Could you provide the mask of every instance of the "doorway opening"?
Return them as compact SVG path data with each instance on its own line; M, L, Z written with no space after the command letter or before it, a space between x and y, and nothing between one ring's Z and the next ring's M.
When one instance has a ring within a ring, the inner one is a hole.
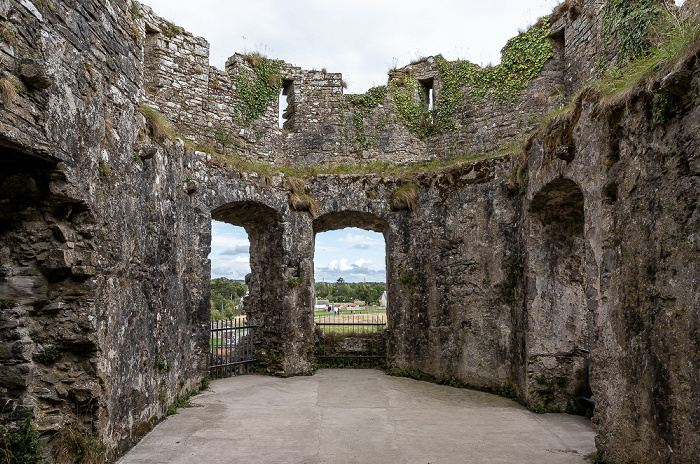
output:
M211 263L211 291L210 295L211 317L212 322L223 320L231 321L237 318L246 317L242 301L248 292L244 277L250 273L250 245L247 234L244 228L223 222L212 220L212 238L209 259Z
M370 367L386 364L386 343L384 333L387 326L388 296L386 282L386 260L385 223L366 213L349 213L346 217L336 214L327 215L314 221L315 240L314 259L314 304L315 348L314 353L317 363L324 367Z
M580 187L571 180L560 178L552 181L536 194L530 206L530 211L533 219L530 224L529 236L538 238L530 242L528 251L532 269L539 270L529 276L538 292L528 301L529 325L528 380L533 400L545 410L560 410L591 416L592 408L589 375L589 350L588 339L590 319L586 296L586 244L584 234L584 196Z
M244 284L246 292L242 300L242 314L228 320L211 321L211 349L210 374L215 377L249 372L251 366L257 363L257 353L261 353L264 336L261 332L267 329L275 333L278 329L266 308L280 305L280 295L275 286L268 283L281 280L282 220L275 210L263 204L249 201L228 203L212 211L212 227L213 235L210 257L212 264L212 277L227 279L238 284L230 284L229 294L219 297L223 302L223 310L227 310L227 300L235 313L240 290L240 282ZM214 300L214 311L218 311L216 304L218 300ZM240 227L233 230L227 225ZM249 264L245 265L246 258Z

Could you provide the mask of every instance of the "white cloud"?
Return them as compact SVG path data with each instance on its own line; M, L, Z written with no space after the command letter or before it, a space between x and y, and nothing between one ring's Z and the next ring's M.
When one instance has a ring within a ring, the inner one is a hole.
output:
M357 249L368 249L374 246L380 246L384 244L383 238L379 238L367 235L353 234L349 233L344 237L339 239L340 242L346 243Z
M245 245L241 245L233 248L229 248L224 250L217 254L227 256L234 256L242 254L249 254L249 246Z

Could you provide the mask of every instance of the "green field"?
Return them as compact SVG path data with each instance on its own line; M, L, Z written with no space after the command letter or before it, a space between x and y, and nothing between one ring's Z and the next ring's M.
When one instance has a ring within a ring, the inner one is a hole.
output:
M362 314L386 314L386 308L367 308L363 307L362 309L344 309L339 311L338 315L350 315L353 311L355 315ZM315 317L322 316L331 316L335 314L332 312L328 312L324 310L314 312Z

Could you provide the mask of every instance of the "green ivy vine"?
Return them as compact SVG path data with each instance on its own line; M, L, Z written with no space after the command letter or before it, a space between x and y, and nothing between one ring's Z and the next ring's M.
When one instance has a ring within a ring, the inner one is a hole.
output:
M238 66L232 77L235 84L238 98L237 109L243 124L247 126L262 115L271 103L277 99L283 84L281 73L282 60L272 60L257 54L246 55L246 60L253 71Z
M355 134L354 138L351 142L356 150L361 150L369 148L376 141L376 137L384 128L388 122L385 116L376 126L376 131L372 134L366 132L365 125L365 119L371 116L373 110L379 106L385 99L387 94L387 86L378 86L369 89L366 93L355 95L345 95L340 108L344 110L348 108L348 103L353 105L352 116L352 123L355 130Z
M468 61L449 62L440 55L436 56L436 64L442 84L434 110L429 110L421 97L421 84L409 72L397 73L390 82L393 100L399 119L422 140L430 135L456 130L458 125L454 118L458 106L464 97L462 90L465 86L469 86L469 94L472 98L482 100L488 98L500 103L507 103L516 99L532 80L539 74L547 60L553 57L552 41L548 38L550 30L550 18L545 18L528 30L509 40L503 50L501 64L482 68Z
M398 118L409 130L413 132L422 140L436 132L436 126L433 121L433 115L434 111L429 109L423 100L422 95L423 90L422 86L418 80L406 70L397 77L391 79L390 84L394 104Z
M646 55L653 45L650 36L654 25L662 13L661 0L607 0L602 11L602 21L604 33L609 36L613 30L617 30L619 43L618 47L620 55L627 60Z

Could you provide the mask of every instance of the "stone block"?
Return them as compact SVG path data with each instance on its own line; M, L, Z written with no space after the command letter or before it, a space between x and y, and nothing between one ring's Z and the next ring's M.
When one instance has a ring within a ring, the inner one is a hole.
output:
M39 89L46 89L51 86L54 80L53 71L49 70L46 63L41 60L25 58L20 61L20 69L19 74L23 81L32 87Z
M25 388L28 384L30 369L30 365L27 363L21 364L7 366L3 366L0 370L0 385L11 390L14 389Z
M68 275L72 266L75 262L75 252L71 250L54 249L50 251L42 266L44 273L51 279L59 279Z
M77 265L71 267L71 274L76 278L81 279L85 279L92 276L96 275L96 270L94 266Z
M48 287L46 280L43 276L14 276L6 278L4 282L0 282L0 300L12 301L17 304L32 304L45 298L47 293Z

